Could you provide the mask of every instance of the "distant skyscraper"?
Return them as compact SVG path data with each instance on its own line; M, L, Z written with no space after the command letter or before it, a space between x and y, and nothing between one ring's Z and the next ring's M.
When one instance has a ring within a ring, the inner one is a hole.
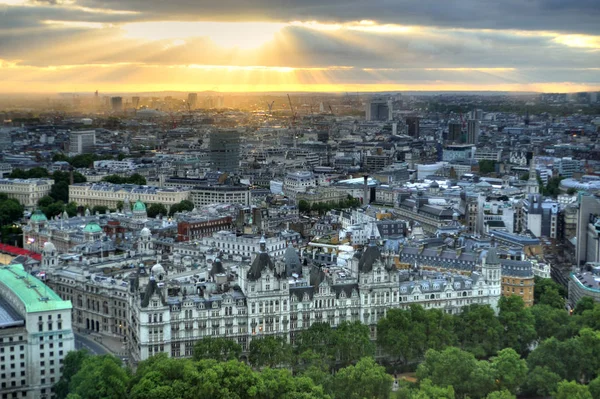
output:
M478 142L480 126L479 122L480 121L472 119L468 121L467 128L467 144L472 144L476 145Z
M447 140L450 142L454 142L458 143L461 141L462 137L462 126L460 122L450 122L448 126L448 133Z
M197 93L190 93L189 92L187 101L190 109L196 109L197 107L197 100L198 96Z
M419 124L419 117L413 116L408 116L410 117L406 117L406 123L409 137L419 138L419 129L420 131Z
M366 108L366 120L371 121L387 121L392 120L392 106L391 101L380 99L374 99L367 103Z
M137 109L139 106L140 101L140 97L139 96L135 96L133 97L132 98L132 104L133 108Z
M232 130L227 131L223 130L210 133L209 154L213 171L218 171L232 173L236 173L239 169L240 147L240 136L239 132Z
M122 97L113 97L109 100L111 101L111 107L114 112L119 112L123 110L123 102Z

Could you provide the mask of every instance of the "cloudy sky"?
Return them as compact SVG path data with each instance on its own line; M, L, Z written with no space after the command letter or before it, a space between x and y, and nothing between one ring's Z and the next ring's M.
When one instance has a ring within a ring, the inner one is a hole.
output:
M592 0L208 0L0 0L0 92L145 91L170 90L271 91L482 90L540 91L567 91L600 90L600 0Z

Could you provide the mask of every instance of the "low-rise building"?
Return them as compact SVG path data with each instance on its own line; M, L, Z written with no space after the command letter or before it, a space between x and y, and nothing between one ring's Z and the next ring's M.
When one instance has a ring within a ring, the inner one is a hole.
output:
M55 181L51 179L12 179L6 178L4 179L0 179L0 193L5 193L10 198L15 199L27 209L32 209L36 207L39 200L43 197L49 194Z

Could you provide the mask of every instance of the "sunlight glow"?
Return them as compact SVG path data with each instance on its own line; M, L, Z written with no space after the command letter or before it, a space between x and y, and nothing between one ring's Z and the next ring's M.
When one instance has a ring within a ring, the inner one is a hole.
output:
M573 34L571 35L561 35L554 38L553 41L557 43L571 47L581 48L585 48L600 49L600 37L596 36L582 35Z
M43 23L50 26L65 28L77 28L81 29L85 28L90 29L99 29L111 26L110 24L107 24L95 22L69 21L43 20Z
M146 40L172 40L199 37L207 37L217 45L224 48L232 48L251 49L259 47L273 39L276 33L287 25L280 23L245 22L181 22L161 21L159 22L145 22L127 23L121 26L127 38Z

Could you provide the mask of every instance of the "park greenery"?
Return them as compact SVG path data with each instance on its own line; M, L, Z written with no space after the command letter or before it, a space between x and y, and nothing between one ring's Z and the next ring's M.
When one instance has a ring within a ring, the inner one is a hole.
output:
M338 209L356 208L361 206L361 201L349 195L346 199L337 202L333 201L327 202L318 202L311 205L305 200L300 200L298 203L298 208L299 212L306 214L311 213L317 213L320 215L326 214L329 210Z
M136 173L130 176L124 177L115 174L106 176L102 180L102 181L115 184L125 184L144 185L148 184L146 180L141 174Z
M329 398L462 399L466 398L505 399L520 397L600 398L600 305L589 298L582 299L571 313L566 310L562 287L547 279L539 280L535 288L535 306L527 308L519 296L501 297L498 315L487 305L471 304L458 314L449 314L439 309L426 309L416 304L404 309L390 309L378 322L376 340L372 340L371 328L358 322L343 322L334 329L328 323L318 322L295 336L293 344L278 336L265 336L252 339L245 353L237 342L226 338L206 337L196 342L192 359L174 359L162 353L140 363L135 371L123 366L118 358L110 356L91 356L85 352L70 352L65 359L63 375L55 387L58 399L133 398ZM415 378L400 378L394 382L394 375L410 371Z

